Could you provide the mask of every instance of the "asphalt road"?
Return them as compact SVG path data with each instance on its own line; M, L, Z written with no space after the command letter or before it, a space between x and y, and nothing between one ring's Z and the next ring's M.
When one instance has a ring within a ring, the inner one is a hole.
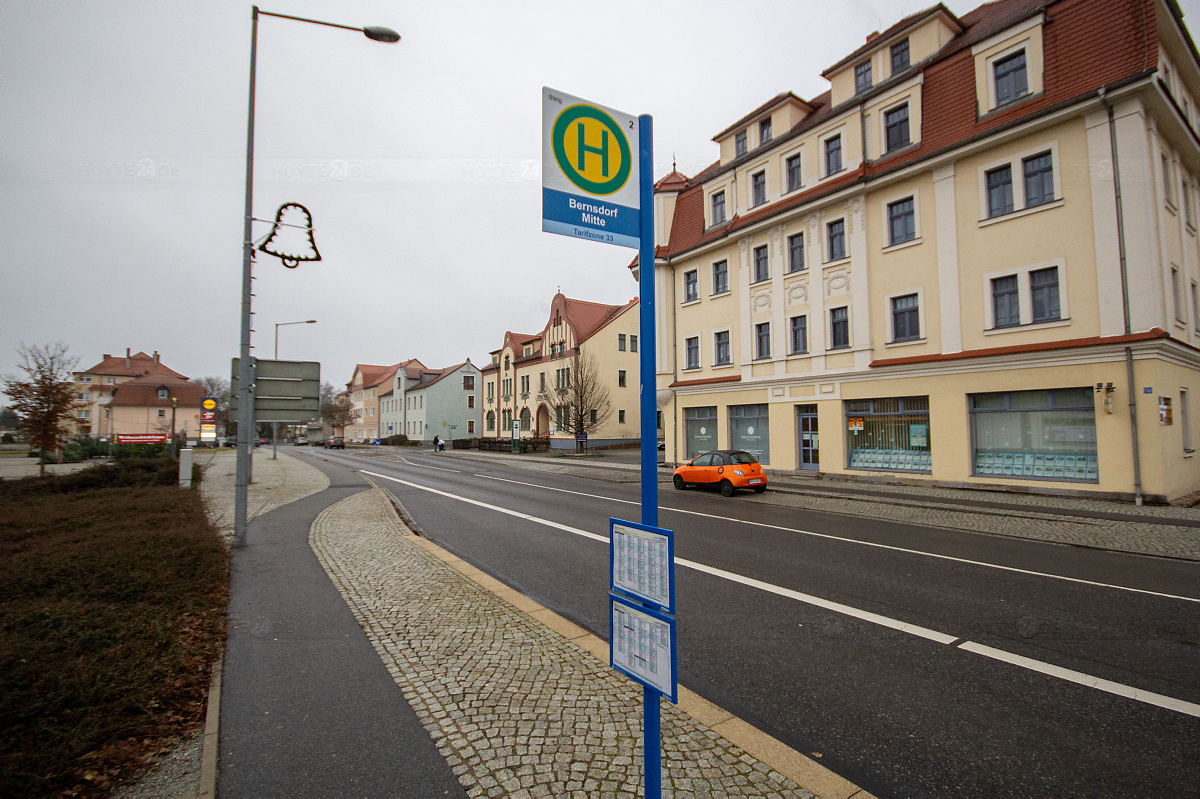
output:
M713 491L660 491L660 525L676 530L679 681L879 796L1200 795L1200 564L797 510L745 493L728 500ZM320 455L380 475L432 540L607 640L608 546L593 536L607 536L609 516L638 520L638 485L538 472L422 451L379 457L360 457L352 452Z

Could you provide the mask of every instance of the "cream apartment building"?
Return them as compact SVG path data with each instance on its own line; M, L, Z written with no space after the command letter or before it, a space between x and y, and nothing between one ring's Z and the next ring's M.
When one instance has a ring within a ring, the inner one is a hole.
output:
M1200 175L1200 59L1174 0L1053 2L998 0L958 17L941 4L899 21L823 72L831 89L810 100L782 93L715 135L720 159L691 179L674 171L656 185L658 380L668 456L679 462L706 449L732 447L753 451L771 469L1053 492L1091 492L1162 502L1200 489L1196 395L1200 386L1200 251L1196 241Z
M379 428L380 416L380 395L389 391L391 382L400 364L387 366L366 364L357 364L350 380L345 385L350 398L352 407L356 414L356 420L345 428L344 438L354 441L370 441L380 436Z
M506 333L502 346L490 353L490 363L481 370L483 389L482 409L483 437L512 438L514 420L520 423L521 437L549 437L553 448L574 448L575 435L562 432L563 425L560 390L566 393L577 376L580 353L595 365L598 378L608 390L607 421L601 409L596 409L600 425L587 436L589 447L627 443L639 440L638 375L638 300L621 305L609 305L567 298L560 292L553 297L548 318L541 332L533 334Z
M158 430L127 429L115 427L113 412L110 406L116 387L126 382L150 376L160 376L174 384L178 381L187 381L186 377L162 364L157 350L151 356L142 351L135 354L128 347L125 356L103 354L101 361L90 368L73 374L77 406L74 413L74 434L105 438L116 432L165 432ZM126 406L120 411L119 418L123 419L133 412ZM140 420L135 421L130 416L130 423L136 427ZM190 429L198 430L194 423ZM176 417L181 421L177 410Z

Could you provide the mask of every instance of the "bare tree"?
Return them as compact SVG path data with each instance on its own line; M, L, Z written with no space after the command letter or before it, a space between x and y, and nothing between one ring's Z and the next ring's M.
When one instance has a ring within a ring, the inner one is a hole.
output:
M26 433L30 444L41 451L40 474L45 475L45 452L57 450L69 433L63 424L79 406L75 396L72 374L79 359L68 356L66 344L58 343L30 347L21 342L17 349L20 359L18 366L27 376L27 380L20 380L13 376L4 376L4 392L11 400L11 408L19 418L18 427Z
M539 399L557 410L559 431L570 434L589 434L604 425L611 416L612 411L609 390L601 378L595 361L587 352L580 351L568 364L554 386L539 392Z
M323 401L321 408L321 414L324 421L334 429L341 428L343 435L346 427L355 423L359 417L359 411L353 408L352 404L348 397L341 395L326 405Z

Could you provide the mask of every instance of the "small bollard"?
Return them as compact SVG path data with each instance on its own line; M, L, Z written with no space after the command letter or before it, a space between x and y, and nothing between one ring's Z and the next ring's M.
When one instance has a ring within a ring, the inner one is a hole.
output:
M190 489L192 481L193 461L193 454L194 450L191 448L183 448L179 454L179 486Z

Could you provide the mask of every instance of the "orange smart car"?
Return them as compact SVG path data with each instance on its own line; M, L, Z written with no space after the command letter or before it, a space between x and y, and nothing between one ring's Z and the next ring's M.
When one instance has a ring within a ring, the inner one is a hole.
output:
M749 452L734 450L722 450L700 454L689 462L678 467L674 472L673 483L676 489L683 490L689 485L714 485L719 487L723 496L731 497L738 488L751 489L760 494L766 490L767 478L757 459Z

